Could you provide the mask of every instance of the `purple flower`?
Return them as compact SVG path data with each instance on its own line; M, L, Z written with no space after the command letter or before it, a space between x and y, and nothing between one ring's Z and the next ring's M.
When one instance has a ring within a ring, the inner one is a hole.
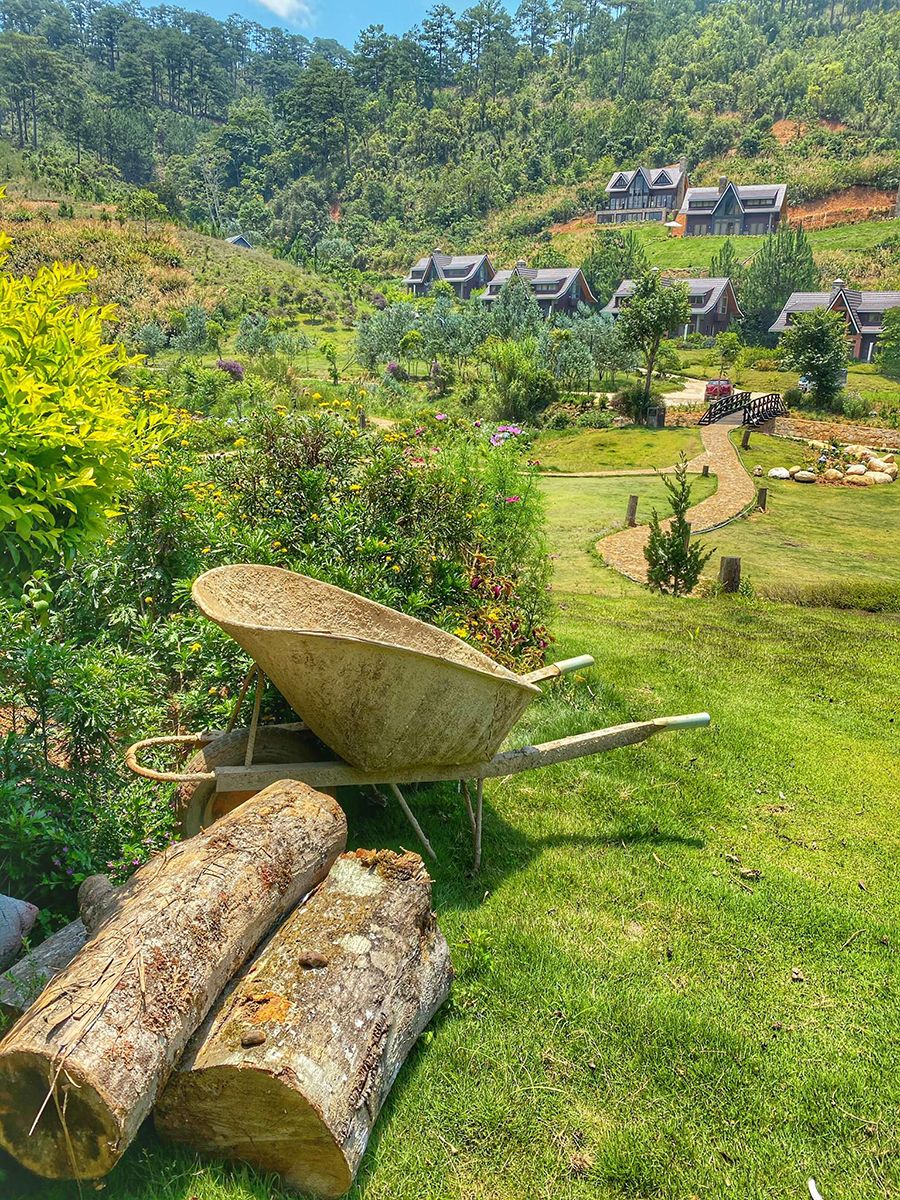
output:
M424 427L417 427L414 431L414 436L422 436L425 432Z
M70 876L74 874L74 868L70 867L69 867L67 868L66 869L66 876Z
M514 496L509 496L504 498L504 503L509 504L520 503L521 497L517 495Z
M53 865L57 867L61 866L61 860L57 857L53 857L52 861Z
M217 367L231 376L235 382L239 382L243 381L245 369L243 365L235 360L225 359L217 359Z
M443 421L448 419L446 413L435 413L435 419L439 421Z

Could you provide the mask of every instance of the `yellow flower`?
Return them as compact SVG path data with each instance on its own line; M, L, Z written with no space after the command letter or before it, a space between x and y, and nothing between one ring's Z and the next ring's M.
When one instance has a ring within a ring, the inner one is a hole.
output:
M210 553L211 549L209 546L202 548L201 553L205 555Z
M239 448L243 447L246 443L246 438L240 437L235 440L233 444L235 448Z
M401 569L399 565L395 563L391 568L394 572L399 573Z
M208 695L212 695L216 694L217 689L213 686L208 689Z
M196 653L201 650L201 644L198 642L194 642L190 647L190 653Z
M467 629L463 627L458 627L453 631L455 635L460 638L466 638L470 635Z
M314 392L312 398L315 400L321 400L322 398L321 393L317 392Z
M353 492L357 492L361 490L361 485L357 484L350 485L349 490Z
M320 516L316 513L312 513L310 519L314 521L318 521Z
M146 604L152 604L153 602L153 597L151 596L146 596L144 599Z

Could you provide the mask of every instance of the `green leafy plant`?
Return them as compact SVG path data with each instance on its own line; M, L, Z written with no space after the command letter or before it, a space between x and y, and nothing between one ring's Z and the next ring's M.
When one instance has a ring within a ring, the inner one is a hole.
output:
M644 554L648 564L648 583L652 590L677 596L688 594L696 587L704 566L714 552L702 543L691 541L687 513L691 505L691 489L687 475L687 457L681 452L673 476L663 476L663 482L669 497L671 516L665 527L661 524L657 510L653 509L650 524L650 531Z

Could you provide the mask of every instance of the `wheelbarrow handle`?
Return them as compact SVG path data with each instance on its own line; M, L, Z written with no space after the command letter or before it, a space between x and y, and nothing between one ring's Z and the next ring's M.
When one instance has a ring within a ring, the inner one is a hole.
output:
M594 665L594 658L589 655L582 655L547 665L520 677L523 681L534 684L542 681L552 679L579 670L588 668Z
M195 748L199 748L222 736L220 732L211 731L203 734L193 733L155 737L140 740L129 747L125 757L125 764L132 771L141 776L155 781L183 783L188 782L206 782L215 780L215 772L175 772L159 771L141 764L138 760L138 753L148 748L166 745L189 745Z

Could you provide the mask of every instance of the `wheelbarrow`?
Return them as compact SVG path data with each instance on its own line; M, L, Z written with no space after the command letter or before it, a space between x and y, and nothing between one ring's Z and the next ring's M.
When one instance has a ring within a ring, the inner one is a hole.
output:
M213 569L196 579L192 594L201 611L233 637L254 661L242 684L226 730L143 739L127 750L126 765L140 776L180 784L176 797L184 832L189 836L267 785L282 779L297 779L323 791L346 786L384 786L393 794L427 853L435 858L433 849L401 790L401 785L459 780L471 826L475 870L480 865L484 781L636 744L661 731L705 727L711 718L703 713L631 723L501 752L499 747L529 704L541 691L538 684L594 664L591 656L579 656L518 676L450 633L330 584L275 567L241 564ZM138 755L147 748L169 745L192 746L197 752L184 771L161 771L141 764ZM302 720L289 725L259 725L262 689L268 677ZM256 688L250 727L235 727L240 708L254 680Z

